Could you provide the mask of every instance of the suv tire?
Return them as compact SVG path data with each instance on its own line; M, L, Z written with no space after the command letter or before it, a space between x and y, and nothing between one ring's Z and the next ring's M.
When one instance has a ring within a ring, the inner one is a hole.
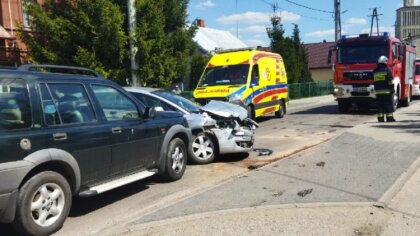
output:
M49 171L44 171L35 175L26 181L20 189L18 194L15 220L13 223L15 229L26 235L49 235L59 230L62 226L69 213L72 201L72 196L69 184L65 178L57 172Z
M186 168L187 158L187 151L184 142L179 138L173 138L169 143L167 153L164 161L165 163L164 172L162 175L163 178L169 181L174 181L182 178Z

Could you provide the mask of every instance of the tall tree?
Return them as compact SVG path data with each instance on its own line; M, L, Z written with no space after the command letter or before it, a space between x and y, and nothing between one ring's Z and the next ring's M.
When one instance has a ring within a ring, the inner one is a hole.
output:
M300 32L299 28L297 24L294 24L294 27L292 37L294 45L294 47L297 53L298 62L299 64L299 68L300 74L298 82L300 83L311 82L313 81L310 70L309 69L309 65L307 54L300 37Z
M108 0L84 0L62 1L46 0L42 6L26 1L25 6L34 21L32 25L34 33L27 31L21 27L19 31L19 34L23 42L28 45L30 49L29 54L33 61L37 63L44 63L70 65L87 67L98 71L107 77L120 82L129 74L126 65L127 55L126 51L127 37L123 28L124 21L124 17L120 10L119 6Z
M285 65L288 79L288 83L308 82L312 80L307 65L307 57L302 44L300 41L299 30L296 24L294 29L292 37L285 37L284 35L285 31L281 22L281 17L277 14L275 5L274 8L274 13L271 19L271 27L267 29L267 33L270 41L271 50L282 55Z
M155 87L166 87L175 82L179 82L188 75L188 67L190 60L190 56L195 52L195 44L191 41L195 31L195 27L187 27L187 10L188 0L140 0L136 1L137 19L136 35L134 40L138 49L136 56L136 60L139 66L136 72L140 84Z

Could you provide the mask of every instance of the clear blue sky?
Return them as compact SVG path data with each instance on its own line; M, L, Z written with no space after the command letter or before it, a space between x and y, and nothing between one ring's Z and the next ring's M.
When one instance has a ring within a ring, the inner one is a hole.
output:
M271 0L190 0L188 9L189 19L190 22L197 18L205 19L206 27L230 31L233 35L238 35L241 40L250 46L269 46L269 41L265 29L270 26L270 17L273 13L269 3L277 3L282 17L282 22L287 36L291 34L293 27L293 23L298 24L301 34L302 41L306 43L322 42L324 39L328 41L334 41L334 27L333 14L328 12L332 12L334 7L334 0L279 0L275 1ZM341 11L344 12L341 19L342 25L342 34L358 34L364 32L370 32L370 25L371 20L369 16L372 12L371 8L378 7L379 20L380 32L389 32L394 35L394 28L397 9L403 6L403 0L341 0ZM291 3L292 2L308 7L307 8ZM420 0L416 1L420 4ZM312 8L317 10L307 9Z

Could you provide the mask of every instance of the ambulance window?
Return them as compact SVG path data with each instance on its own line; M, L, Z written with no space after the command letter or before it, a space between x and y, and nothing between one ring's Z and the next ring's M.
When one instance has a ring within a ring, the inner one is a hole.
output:
M259 74L258 65L254 65L252 69L251 80L251 85L253 86L255 86L259 85Z

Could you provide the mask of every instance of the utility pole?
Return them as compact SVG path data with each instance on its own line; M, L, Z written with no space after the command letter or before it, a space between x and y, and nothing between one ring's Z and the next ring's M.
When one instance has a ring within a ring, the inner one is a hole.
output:
M378 24L379 19L378 18L377 7L375 7L374 9L373 7L373 12L371 16L370 14L371 18L371 25L370 36L372 36L373 30L373 26L374 20L376 17L376 22L377 34L379 37L379 22ZM381 13L380 15L382 15Z
M131 81L130 85L134 86L138 86L141 84L136 80L135 70L139 68L135 60L135 56L137 52L137 46L134 45L136 19L135 0L127 0L128 16L129 39L130 55L131 69L130 67L131 75Z
M335 24L335 41L337 42L341 37L341 24L340 7L340 0L334 0L334 4Z

